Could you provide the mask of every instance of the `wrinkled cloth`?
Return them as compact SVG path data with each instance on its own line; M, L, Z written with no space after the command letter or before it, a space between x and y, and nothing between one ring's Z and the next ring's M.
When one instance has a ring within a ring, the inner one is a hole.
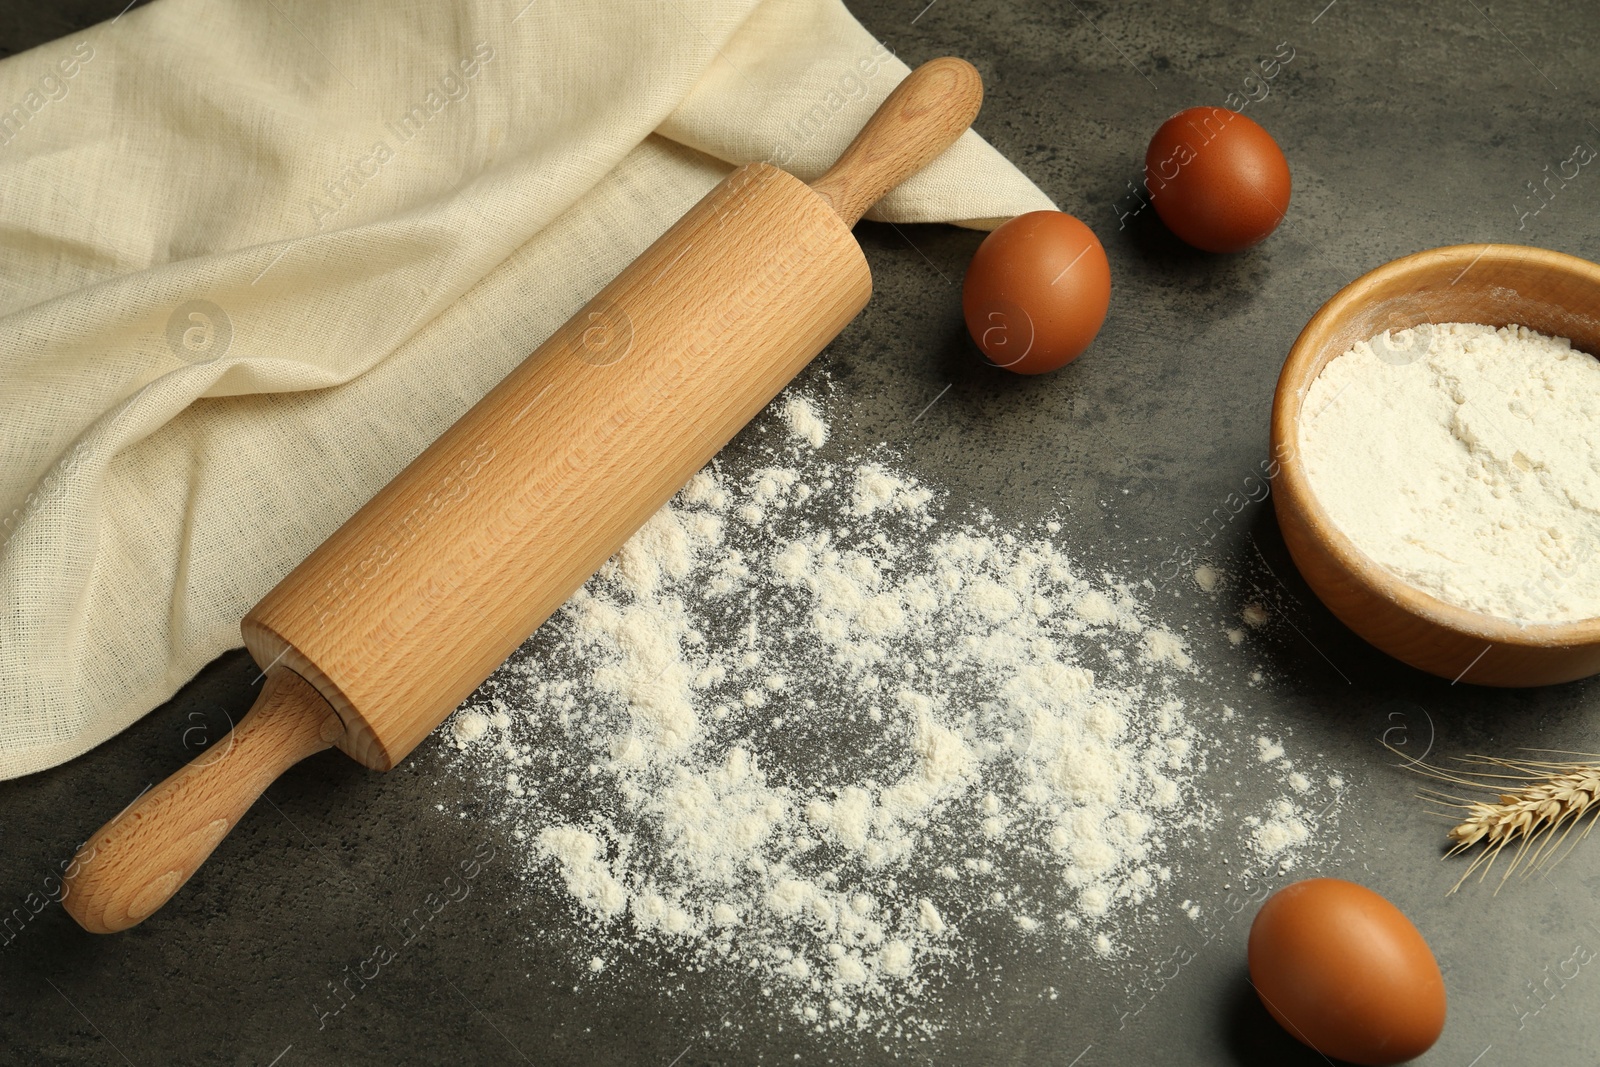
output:
M397 5L387 0L159 0L118 19L0 62L0 779L51 767L104 741L165 700L209 660L240 643L239 619L266 591L739 162L768 158L808 180L822 173L907 70L835 0L601 0ZM981 227L1052 203L980 137L971 132L868 216L900 222L950 221Z

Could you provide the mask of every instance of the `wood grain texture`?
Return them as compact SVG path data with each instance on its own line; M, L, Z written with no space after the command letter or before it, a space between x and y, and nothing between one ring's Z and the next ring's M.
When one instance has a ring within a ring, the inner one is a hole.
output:
M243 619L244 640L259 663L280 662L311 680L346 722L343 750L371 768L389 769L410 752L858 313L871 293L870 271L847 227L804 183L769 164L750 164L731 175L287 576Z
M943 57L921 65L896 86L830 170L812 184L812 189L832 206L848 227L853 227L868 208L947 149L975 119L984 97L981 77L973 66L960 58Z
M306 756L329 748L343 731L338 717L312 686L290 670L279 668L268 673L257 701L240 724L185 767L143 794L87 841L71 861L64 877L63 906L86 931L108 933L130 928L158 909L188 880L255 800L281 773Z
M1272 455L1280 467L1274 482L1275 511L1288 549L1309 586L1338 618L1375 647L1417 668L1445 678L1493 686L1528 686L1563 682L1600 673L1600 620L1528 626L1450 605L1405 583L1362 552L1332 521L1314 496L1298 457L1300 412L1307 393L1325 364L1357 342L1386 330L1453 321L1502 326L1516 323L1550 335L1567 337L1580 350L1600 354L1600 264L1532 247L1481 244L1448 247L1407 256L1362 276L1335 295L1308 323L1292 347L1277 384L1271 423Z

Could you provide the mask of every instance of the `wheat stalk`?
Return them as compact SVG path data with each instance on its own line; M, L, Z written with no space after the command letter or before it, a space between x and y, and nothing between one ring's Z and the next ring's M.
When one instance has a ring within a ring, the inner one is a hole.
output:
M1455 893L1475 871L1482 882L1501 854L1510 847L1510 857L1495 892L1520 869L1523 877L1559 862L1595 826L1592 817L1563 852L1562 846L1586 816L1600 814L1600 757L1590 755L1578 761L1549 761L1473 755L1456 761L1471 767L1486 768L1471 776L1410 760L1411 769L1430 777L1492 794L1493 800L1465 798L1430 789L1422 797L1465 813L1447 835L1454 844L1446 859L1482 844L1484 846L1449 893Z

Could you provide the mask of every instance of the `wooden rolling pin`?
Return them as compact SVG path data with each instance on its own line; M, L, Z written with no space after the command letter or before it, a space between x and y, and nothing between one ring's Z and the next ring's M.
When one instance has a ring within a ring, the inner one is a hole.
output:
M953 143L977 114L983 91L977 71L963 60L943 57L921 66L895 89L828 173L811 186L764 162L736 169L267 594L242 620L243 640L267 678L251 711L227 737L137 800L85 842L66 871L65 909L89 932L119 932L145 919L181 887L271 782L300 759L334 745L367 767L387 771L411 751L856 316L871 295L871 272L850 230L867 208Z

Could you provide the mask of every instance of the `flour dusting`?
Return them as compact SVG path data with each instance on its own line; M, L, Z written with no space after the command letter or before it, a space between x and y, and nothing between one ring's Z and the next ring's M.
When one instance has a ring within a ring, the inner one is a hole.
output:
M972 963L967 929L999 926L1069 957L1114 961L1174 879L1171 852L1204 840L1226 816L1196 788L1215 752L1179 691L1198 675L1186 640L1151 616L1131 584L1088 571L1060 542L1060 523L1012 530L984 513L962 522L941 518L941 494L878 457L829 457L827 425L811 399L793 395L775 407L785 442L740 468L714 466L699 473L453 719L458 763L490 793L489 811L523 845L526 877L567 894L581 934L573 967L597 980L624 967L632 945L651 944L753 987L807 1029L925 1037L941 1024L926 994ZM1310 838L1319 785L1295 771L1296 786L1264 812L1235 821L1244 850L1286 865ZM1277 740L1245 741L1245 771L1283 782L1293 768Z

